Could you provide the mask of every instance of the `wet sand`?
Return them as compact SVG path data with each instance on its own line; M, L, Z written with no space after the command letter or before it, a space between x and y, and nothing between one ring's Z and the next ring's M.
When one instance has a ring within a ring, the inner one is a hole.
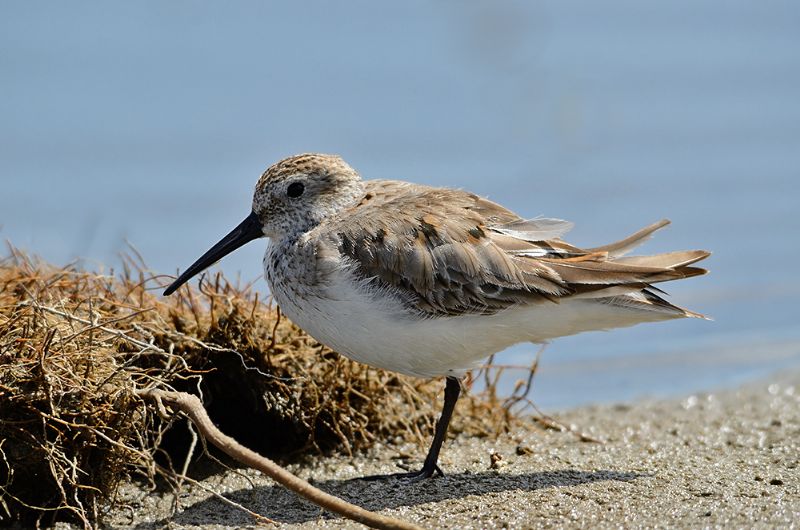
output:
M396 472L403 457L422 460L424 448L383 446L356 458L327 458L290 467L293 471L327 491L365 507L431 528L478 528L623 527L627 528L662 527L797 527L800 523L800 373L778 375L737 389L670 400L623 405L585 407L554 415L604 443L581 442L575 434L532 426L509 434L496 441L458 436L446 444L440 463L447 476L418 483L395 480L366 482L355 479L365 475ZM248 514L226 505L196 486L189 486L181 496L179 512L169 517L173 498L128 486L122 491L133 510L116 512L109 521L114 527L151 528L224 528L256 526ZM360 528L357 524L328 515L256 473L250 470L210 475L203 483L286 528Z

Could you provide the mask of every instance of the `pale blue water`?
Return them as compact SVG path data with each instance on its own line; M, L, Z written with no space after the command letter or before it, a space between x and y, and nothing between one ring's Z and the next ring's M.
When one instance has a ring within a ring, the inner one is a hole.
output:
M356 2L267 3L258 1L209 4L190 2L2 2L0 13L0 236L57 263L85 256L89 264L111 263L130 240L156 270L170 272L185 267L247 214L253 183L268 163L301 151L339 152L366 177L397 178L472 189L529 216L543 215L575 220L572 243L601 244L665 216L675 223L643 249L654 252L683 248L710 248L712 275L665 286L677 303L714 316L715 322L681 321L561 339L546 349L533 397L545 408L685 393L728 386L777 370L800 366L797 264L800 260L800 3L690 0L650 3L631 1L601 2L372 3ZM222 262L223 269L249 279L259 276L262 247L255 243ZM501 359L510 363L528 363L533 347L518 347Z

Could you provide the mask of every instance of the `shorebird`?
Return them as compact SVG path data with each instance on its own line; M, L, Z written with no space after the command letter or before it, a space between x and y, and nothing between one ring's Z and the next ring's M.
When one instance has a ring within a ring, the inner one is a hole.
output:
M489 200L468 192L391 180L365 180L337 155L302 154L279 161L264 172L256 185L250 214L238 226L203 255L163 292L167 296L196 274L248 242L263 237L271 239L262 263L271 292L283 313L321 343L355 361L415 377L446 377L444 404L427 457L420 471L403 475L416 479L442 474L437 461L465 374L492 354L520 342L544 343L559 336L685 317L704 317L665 301L655 283L701 275L708 271L691 265L709 256L707 251L694 250L630 257L624 255L670 222L661 220L618 242L584 250L561 240L573 223L549 218L526 219Z

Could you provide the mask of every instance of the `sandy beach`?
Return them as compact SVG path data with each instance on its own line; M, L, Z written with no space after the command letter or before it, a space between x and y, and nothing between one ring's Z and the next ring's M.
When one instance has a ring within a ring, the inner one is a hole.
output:
M325 490L367 508L433 528L485 528L618 527L633 528L672 527L705 528L728 527L793 528L800 525L800 373L781 374L732 390L686 396L681 399L582 408L554 415L560 421L604 441L600 443L580 441L575 434L532 426L509 434L496 441L460 436L446 444L440 463L447 476L418 483L395 480L367 482L356 479L365 475L396 472L399 461L422 458L425 449L414 447L379 446L366 455L353 458L326 458L291 466L291 470ZM109 522L112 526L145 529L162 527L211 529L256 526L254 519L240 510L228 506L198 486L186 486L177 514L169 516L174 497L147 492L129 485L121 492L131 509L115 512ZM358 524L330 516L250 470L209 475L202 484L287 528L359 528Z

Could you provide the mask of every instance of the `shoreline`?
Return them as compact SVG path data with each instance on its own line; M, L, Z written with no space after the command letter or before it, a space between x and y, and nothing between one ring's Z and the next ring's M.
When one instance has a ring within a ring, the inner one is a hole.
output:
M354 480L365 475L399 472L398 461L421 462L426 449L413 446L377 446L366 454L353 457L327 457L288 466L290 470L327 491L372 510L434 528L665 527L791 527L800 521L800 372L780 374L732 390L695 394L681 399L651 400L630 404L588 406L552 415L561 422L604 442L582 442L577 435L533 426L520 428L494 441L461 435L447 441L439 463L447 476L418 483L392 479L372 482ZM353 522L334 518L249 469L207 476L203 483L255 512L281 523L280 528L364 528ZM216 499L200 487L187 485L181 496L181 511L171 518L171 528L240 528L256 524L249 515ZM134 511L118 510L106 521L114 527L157 528L170 521L171 494L149 493L129 483L120 492Z

